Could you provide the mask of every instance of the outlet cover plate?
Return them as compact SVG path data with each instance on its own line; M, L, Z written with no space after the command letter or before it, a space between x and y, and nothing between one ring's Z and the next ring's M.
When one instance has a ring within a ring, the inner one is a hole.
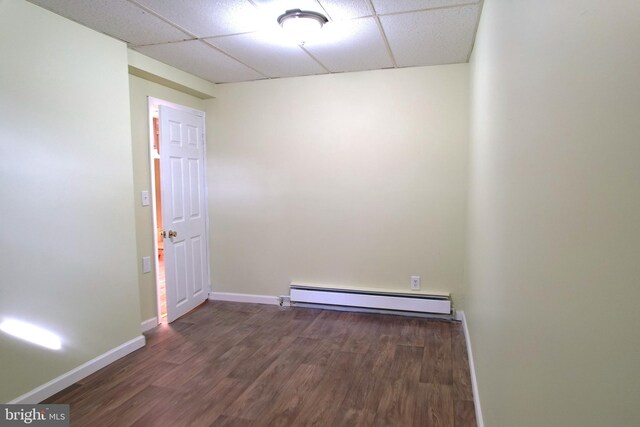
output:
M149 256L147 256L142 258L143 269L143 273L149 273L151 270L151 260Z

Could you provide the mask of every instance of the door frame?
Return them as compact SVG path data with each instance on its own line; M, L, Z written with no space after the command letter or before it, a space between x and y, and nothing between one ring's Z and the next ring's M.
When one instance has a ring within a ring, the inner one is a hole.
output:
M206 113L202 111L171 102L158 98L148 96L149 155L150 173L152 220L152 228L154 255L156 299L156 309L158 324L162 322L158 274L159 270L158 251L157 221L156 208L157 202L156 198L155 177L154 146L154 133L153 119L159 115L159 106L162 105L193 114L203 118L203 143L204 159L203 163L204 169L204 193L205 204L204 208L207 255L207 291L209 295L212 289L211 284L211 257L209 231L210 227L208 211L208 191L206 143ZM167 283L165 275L165 292ZM159 146L161 141L159 137Z

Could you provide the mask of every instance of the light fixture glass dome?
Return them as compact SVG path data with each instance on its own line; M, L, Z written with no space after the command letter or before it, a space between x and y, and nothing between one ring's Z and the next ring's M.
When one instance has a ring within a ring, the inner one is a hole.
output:
M311 11L303 11L299 9L286 10L288 11L278 17L277 21L289 36L298 43L302 44L316 37L324 24L328 22L328 19L323 15L319 13Z

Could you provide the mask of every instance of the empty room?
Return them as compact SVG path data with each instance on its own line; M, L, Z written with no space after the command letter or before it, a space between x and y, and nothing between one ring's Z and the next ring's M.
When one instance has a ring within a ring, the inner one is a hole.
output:
M0 0L0 272L0 425L155 426L617 426L640 426L640 190L640 5L636 0Z

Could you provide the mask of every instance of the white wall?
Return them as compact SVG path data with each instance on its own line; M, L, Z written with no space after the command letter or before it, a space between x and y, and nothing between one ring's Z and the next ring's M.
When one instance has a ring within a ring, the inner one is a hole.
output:
M470 299L465 309L470 329L486 426L637 426L640 419L640 331L640 184L640 3L636 0L609 2L598 0L486 0L472 60L472 150L470 214Z
M1 0L0 5L0 187L0 318L14 318L36 324L61 335L63 344L62 351L47 350L0 333L0 402L8 401L141 334L137 281L133 201L131 139L126 48L124 44L20 0Z
M408 291L410 275L422 275L423 289L452 292L456 303L463 303L464 287L468 153L468 64L352 73L219 85L217 98L207 102L209 213L211 221L212 285L214 291L275 295L288 293L289 281L326 284L390 287Z

